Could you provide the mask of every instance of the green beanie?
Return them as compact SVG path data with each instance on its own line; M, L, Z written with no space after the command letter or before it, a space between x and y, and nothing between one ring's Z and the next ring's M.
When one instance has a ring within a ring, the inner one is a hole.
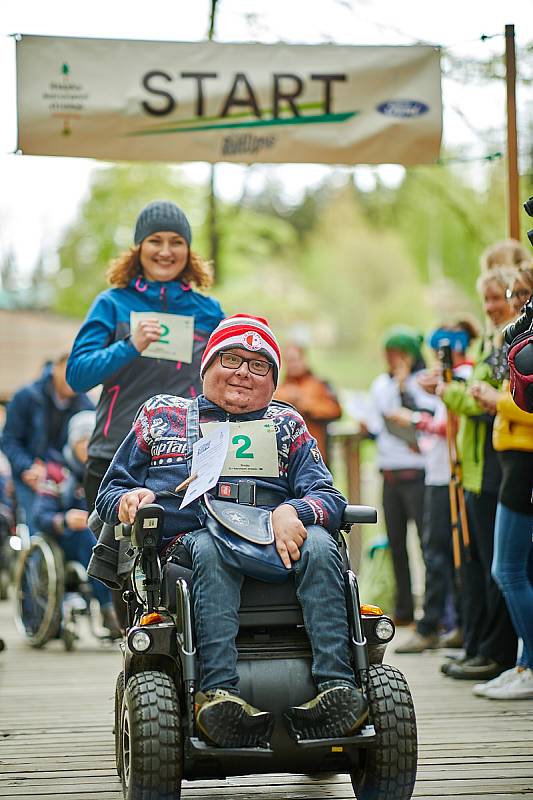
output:
M418 332L414 329L407 326L394 326L386 332L383 342L384 349L396 349L408 353L417 361L421 356L421 346L423 342L423 335Z

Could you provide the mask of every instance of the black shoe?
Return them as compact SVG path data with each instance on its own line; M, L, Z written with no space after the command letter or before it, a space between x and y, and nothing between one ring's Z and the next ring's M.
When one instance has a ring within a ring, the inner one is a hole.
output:
M263 746L268 746L272 733L274 721L272 713L258 710L239 697L224 690L218 689L204 693L197 692L195 698L195 713L197 726L208 741L218 746L228 748Z
M440 670L444 675L449 675L449 670L452 665L460 665L464 663L467 659L466 655L460 657L454 656L448 657L448 660L440 666Z
M446 674L450 677L460 680L471 680L486 681L491 680L501 674L505 669L505 667L492 660L480 655L478 655L459 663L451 663Z
M103 627L106 629L107 635L111 640L123 639L123 632L120 627L115 610L112 605L106 605L101 610L101 614Z
M335 738L350 736L358 730L368 716L368 704L361 691L355 688L343 685L329 688L321 692L312 700L299 706L290 708L285 715L289 734L294 740L307 739Z

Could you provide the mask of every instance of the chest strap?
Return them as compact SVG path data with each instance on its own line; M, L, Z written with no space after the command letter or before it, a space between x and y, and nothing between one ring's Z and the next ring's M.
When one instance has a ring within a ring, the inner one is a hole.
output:
M256 482L252 480L242 480L237 482L221 481L217 484L214 490L215 496L219 499L232 501L236 503L255 506L259 506L276 507L283 502L279 493L266 489L257 486Z

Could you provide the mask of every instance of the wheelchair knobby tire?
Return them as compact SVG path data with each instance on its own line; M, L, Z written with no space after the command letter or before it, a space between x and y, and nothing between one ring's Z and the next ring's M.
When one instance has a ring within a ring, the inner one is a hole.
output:
M115 756L116 770L119 777L122 777L122 741L121 720L122 708L125 686L124 672L121 670L117 677L115 689L114 724L115 748Z
M369 668L368 700L369 704L369 721L375 726L377 741L370 747L361 751L362 764L360 769L351 773L351 780L357 800L410 800L415 786L417 766L417 732L415 712L411 694L406 679L400 671L388 665L374 665Z
M64 562L62 550L57 543L46 537L37 535L31 538L28 549L21 553L15 580L15 618L17 626L32 647L41 648L49 641L57 636L61 625L62 605L64 590Z
M128 800L176 800L180 797L183 766L182 739L178 698L174 684L167 674L157 671L146 671L132 675L125 688L121 716L122 783L124 798Z

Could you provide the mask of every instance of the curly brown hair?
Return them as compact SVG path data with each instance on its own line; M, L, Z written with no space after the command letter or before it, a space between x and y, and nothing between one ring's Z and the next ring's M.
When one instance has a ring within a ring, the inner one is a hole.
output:
M136 275L142 274L142 267L139 255L141 245L136 245L121 254L110 263L106 273L106 279L109 285L115 288L125 288ZM183 272L179 275L179 279L187 282L199 290L207 290L213 285L213 271L211 265L203 259L200 255L193 251L189 251L188 262Z
M526 260L530 260L529 252L518 240L512 239L506 239L494 243L485 249L481 256L480 261L481 272L505 267L518 267L520 263Z

